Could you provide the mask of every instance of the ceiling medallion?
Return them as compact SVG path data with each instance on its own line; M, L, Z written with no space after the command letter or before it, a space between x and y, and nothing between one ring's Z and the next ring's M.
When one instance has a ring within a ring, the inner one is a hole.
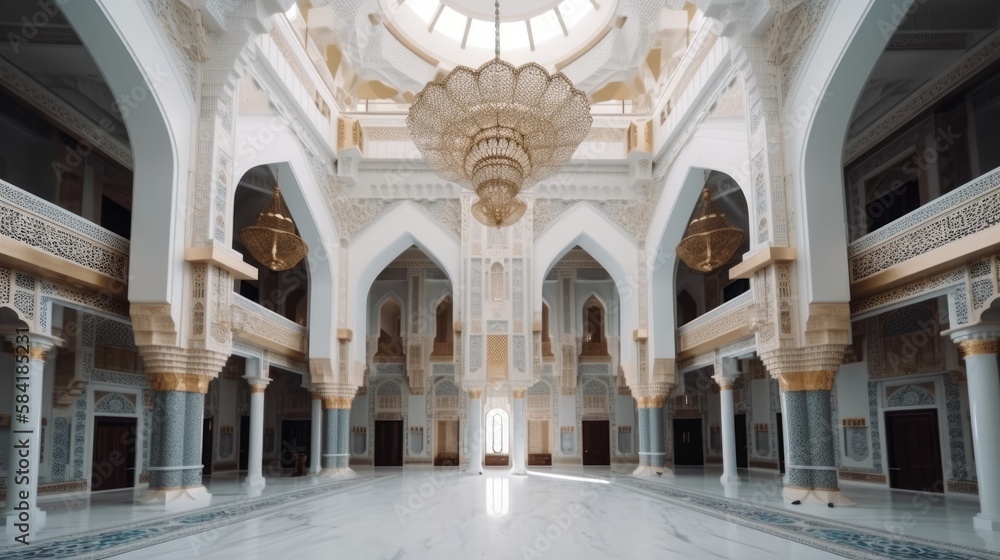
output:
M496 41L495 58L475 69L459 65L441 80L428 83L413 99L407 119L407 126L413 140L427 164L444 179L457 183L476 192L478 200L473 206L473 215L483 224L493 227L503 227L515 224L526 212L526 204L519 194L539 182L554 175L568 161L589 132L593 120L586 95L575 88L569 79L561 73L551 75L540 65L532 63L517 67L499 58L499 0L496 4Z
M258 216L255 225L242 228L240 235L240 240L254 258L272 271L288 270L300 262L308 252L307 244L296 234L296 227L288 209L282 198L279 186L275 184L273 195Z
M684 237L675 250L678 255L689 268L702 273L708 273L718 269L727 263L743 242L745 237L744 232L730 222L723 211L714 203L709 187L705 185L701 193L701 199L689 224Z

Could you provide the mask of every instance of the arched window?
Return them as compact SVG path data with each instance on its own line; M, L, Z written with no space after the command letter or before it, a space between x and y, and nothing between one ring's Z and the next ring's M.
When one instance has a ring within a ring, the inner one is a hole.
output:
M541 332L542 352L543 357L554 357L551 338L549 328L549 308L547 304L543 303L542 312L542 328Z
M486 416L486 450L487 454L503 455L508 454L509 426L509 416L505 410L497 408L489 411Z
M494 301L503 301L505 297L504 274L504 270L503 266L499 261L492 264L490 271L490 289L491 299Z
M452 312L452 300L451 296L446 296L437 306L435 318L435 332L434 347L432 355L437 356L453 356L453 335Z
M379 333L377 349L375 355L382 357L401 357L404 355L402 346L401 333L401 320L402 316L400 306L393 300L389 298L381 307L379 311Z
M583 313L583 355L600 356L604 356L608 355L608 350L607 341L605 335L605 315L604 308L596 298L592 297L584 304Z

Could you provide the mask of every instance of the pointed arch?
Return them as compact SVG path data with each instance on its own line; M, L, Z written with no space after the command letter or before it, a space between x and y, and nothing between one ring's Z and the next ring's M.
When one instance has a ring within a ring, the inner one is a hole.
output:
M356 335L367 332L367 318L364 309L370 287L379 273L405 250L414 244L430 257L448 277L459 302L457 278L459 278L461 249L458 239L422 211L416 202L406 201L385 214L360 232L352 239L347 249L350 265L348 277L347 325L353 325ZM355 360L363 364L365 360L365 343L356 338L353 344Z
M636 354L632 334L638 327L638 251L634 241L604 214L586 202L579 202L565 212L541 234L534 239L534 264L532 282L532 298L536 313L541 313L542 290L545 278L554 265L575 246L579 245L605 268L613 279L619 295L619 328L621 344L620 362L630 380L636 369Z
M308 306L309 328L309 355L310 359L325 358L337 359L336 320L339 314L338 299L339 280L336 271L339 266L339 250L340 243L337 226L322 194L325 184L320 184L310 164L309 157L296 135L285 125L276 128L266 117L242 117L237 120L234 137L238 144L241 139L254 137L264 128L272 132L275 140L268 146L268 150L237 152L233 165L234 177L243 177L246 172L259 165L269 165L280 180L283 197L295 221L300 235L309 247L307 261L309 276ZM232 209L236 188L234 183L228 193L228 207Z

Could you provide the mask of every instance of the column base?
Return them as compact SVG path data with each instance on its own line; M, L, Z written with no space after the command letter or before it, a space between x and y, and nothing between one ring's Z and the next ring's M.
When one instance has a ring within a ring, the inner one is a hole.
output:
M259 497L266 486L266 479L262 476L256 476L252 477L248 477L242 484L242 486L247 495L251 497Z
M632 472L633 476L641 476L650 477L657 476L663 478L673 478L674 474L673 470L666 467L657 467L646 465L640 465Z
M993 516L988 516L980 513L973 517L973 523L974 529L979 530L993 532L1000 532L1000 519Z
M22 511L8 511L3 513L0 517L0 521L5 527L5 533L8 539L12 539L25 534L28 544L36 540L32 535L43 529L46 523L46 511L37 508L26 510L29 516L27 523L22 522L19 517Z
M480 465L469 465L464 471L464 473L474 475L483 475L483 467Z
M527 476L527 472L526 468L522 467L512 467L508 474L518 476Z
M725 486L726 485L737 485L741 482L738 475L729 475L723 474L720 478L721 483Z
M349 478L356 477L357 473L349 467L325 467L316 475L323 478Z
M827 505L831 503L840 506L850 506L856 504L844 496L840 490L815 489L792 487L787 486L782 489L782 497L786 503L791 503L797 501L803 504L818 504Z
M204 486L168 489L147 489L137 500L140 504L161 507L166 511L181 511L200 508L208 506L211 501L211 495Z

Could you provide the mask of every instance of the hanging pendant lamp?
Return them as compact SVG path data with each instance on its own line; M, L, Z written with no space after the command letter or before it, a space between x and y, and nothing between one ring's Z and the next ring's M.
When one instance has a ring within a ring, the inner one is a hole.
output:
M494 228L515 224L525 212L526 206L519 193L556 174L571 157L591 129L592 119L588 98L562 73L551 75L540 65L531 63L516 67L500 58L500 37L499 0L495 4L495 57L476 69L458 65L441 80L428 83L413 99L407 119L410 135L427 164L441 177L474 191L479 199L473 206L473 215L483 224Z
M682 240L675 250L677 254L685 264L693 270L703 273L708 273L718 269L727 263L745 239L745 233L730 222L723 211L713 200L709 187L705 185L701 193L701 198Z
M240 233L240 240L255 259L272 271L288 270L300 262L307 254L308 248L305 242L295 233L296 227L288 209L282 198L280 189L276 183L271 198L259 214L255 225L243 228Z

